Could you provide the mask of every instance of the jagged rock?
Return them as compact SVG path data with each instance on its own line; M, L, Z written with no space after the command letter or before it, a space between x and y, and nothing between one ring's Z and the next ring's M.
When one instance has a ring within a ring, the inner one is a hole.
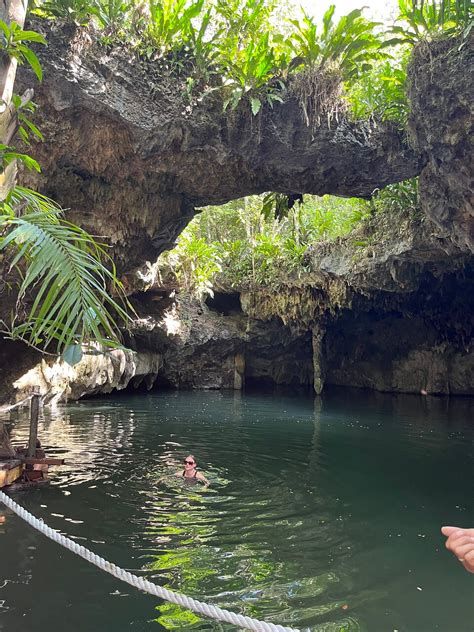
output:
M122 271L131 270L170 246L199 206L267 190L368 196L376 187L417 174L424 167L419 187L424 215L387 215L355 234L332 245L316 244L306 257L313 271L302 279L290 279L279 288L257 290L239 289L241 308L222 314L196 304L140 297L142 312L128 342L140 354L151 354L158 364L144 367L133 375L157 375L159 384L192 388L241 388L245 381L306 384L315 379L318 392L325 382L400 392L454 394L473 394L472 325L472 156L468 145L472 122L467 115L472 104L471 41L459 50L459 41L420 46L412 64L410 96L412 104L410 127L416 151L410 150L395 129L373 123L324 122L314 137L305 125L296 100L290 95L286 103L253 120L246 105L225 116L216 93L198 102L186 103L180 95L180 80L149 74L150 67L127 58L127 52L99 50L85 31L52 29L47 53L43 57L46 79L35 96L42 106L40 124L48 140L34 150L43 165L43 176L28 181L72 209L70 218L110 240ZM130 358L121 369L96 367L84 376L73 376L61 392L73 397L124 386L131 381Z
M188 299L175 301L161 316L158 310L150 316L148 305L141 305L139 309L146 310L147 318L139 320L132 329L132 344L141 349L152 349L163 354L163 366L158 377L158 382L176 388L195 388L215 389L219 388L240 389L247 383L271 383L283 385L297 384L312 385L312 364L310 336L285 326L279 318L267 323L244 314L241 309L233 309L227 315Z
M444 243L440 254L440 239L432 234L432 223L406 214L376 218L357 233L330 245L316 246L307 263L311 263L314 271L291 284L283 285L274 292L263 289L242 293L242 306L253 318L265 320L279 318L290 327L318 331L317 341L313 340L314 378L315 391L320 392L324 384L347 385L394 392L453 394L472 395L474 382L474 357L472 353L472 341L474 337L474 278L471 256L461 254L450 240Z
M451 324L446 317L444 332L437 329L429 319L418 313L405 314L401 311L379 312L374 310L364 313L347 313L338 321L331 324L326 332L324 353L325 361L325 384L344 385L373 389L378 391L451 395L474 395L474 359L467 340L463 346L461 340L446 339L446 330Z
M246 101L233 112L223 113L223 95L216 91L190 102L185 97L185 78L172 76L154 63L142 62L127 50L99 47L87 31L43 22L34 25L47 34L48 49L39 52L44 71L44 81L35 90L35 100L40 106L37 122L46 139L31 150L42 166L42 175L26 174L24 180L72 210L69 217L110 241L117 264L123 272L136 267L173 245L176 238L193 216L195 208L265 191L370 196L375 189L418 174L424 162L404 141L404 134L391 125L371 121L351 122L343 118L329 122L324 116L316 132L306 125L297 99L290 88L285 103L266 108L254 118ZM20 68L18 79L20 86L33 83L25 64Z
M117 349L105 354L91 355L84 355L82 360L76 365L72 367L61 360L50 363L43 360L18 379L13 385L17 390L17 400L30 393L34 386L39 386L42 397L48 403L60 401L75 400L84 396L110 392L126 388L132 382L137 388L144 379L150 389L162 365L162 357L158 354L147 352L138 353L128 350Z
M446 39L432 44L422 43L415 49L409 72L409 95L411 107L410 130L414 146L427 157L428 161L420 176L420 192L422 209L437 227L437 235L451 239L461 251L474 251L474 155L473 149L474 127L474 75L472 71L474 59L474 32L466 39Z
M14 382L17 400L30 393L33 386L39 386L45 402L73 400L89 395L104 393L145 384L147 388L166 386L175 388L210 389L242 389L246 383L312 386L312 372L311 337L309 333L304 335L287 327L278 318L269 323L249 318L240 310L224 315L188 299L154 306L154 313L150 314L150 302L145 299L144 304L136 303L137 309L146 315L133 323L128 343L139 351L116 350L104 355L87 355L73 368L61 361L47 363L44 359Z

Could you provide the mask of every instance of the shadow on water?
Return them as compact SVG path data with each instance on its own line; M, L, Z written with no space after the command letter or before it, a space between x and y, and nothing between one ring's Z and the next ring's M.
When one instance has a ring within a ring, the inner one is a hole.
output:
M87 400L44 414L40 424L41 438L49 453L67 458L67 465L54 472L51 487L17 497L29 510L109 560L162 585L231 610L274 622L317 631L390 630L467 632L472 629L472 579L445 553L438 528L445 523L474 524L472 493L473 449L472 400L386 395L332 388L320 399L303 392L166 392ZM0 628L45 631L68 620L68 630L233 630L230 626L201 619L190 612L135 591L63 552L7 512L0 530L4 582L0 587ZM187 486L175 476L188 452L194 454L212 486ZM14 419L13 440L22 443L27 437L27 419L20 412Z

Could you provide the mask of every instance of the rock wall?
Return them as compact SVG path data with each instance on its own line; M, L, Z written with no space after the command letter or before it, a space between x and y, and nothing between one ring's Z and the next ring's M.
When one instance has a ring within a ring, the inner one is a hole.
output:
M442 40L433 44L422 43L416 48L409 70L409 94L411 110L409 125L412 142L415 148L427 158L427 163L420 174L420 189L422 210L433 221L438 237L451 239L461 251L474 251L474 153L473 149L474 127L474 35L472 31L466 40Z
M314 137L305 125L291 89L286 103L264 112L257 124L245 106L226 116L216 95L194 104L182 101L179 81L163 73L158 77L146 63L131 58L126 51L101 51L87 32L50 26L48 52L42 59L46 78L35 97L42 107L40 125L48 140L33 151L44 167L42 176L29 176L27 181L74 210L69 217L110 241L122 272L130 271L170 246L199 206L267 190L368 196L377 187L420 173L421 213L389 213L375 217L353 234L332 244L316 244L306 254L307 276L287 280L278 288L228 288L241 305L222 312L185 300L147 294L135 298L140 316L125 342L133 351L90 358L72 372L43 362L20 388L38 380L57 397L75 398L140 382L184 388L241 388L252 382L305 385L312 382L319 393L326 382L400 392L473 395L473 290L472 47L472 36L461 48L458 40L418 46L410 70L411 149L403 134L389 125L342 120L321 124Z
M185 299L168 302L166 308L151 306L149 300L136 304L137 309L143 311L143 318L138 319L132 326L127 344L135 350L116 350L104 355L87 355L73 368L61 361L49 362L43 359L13 383L17 399L21 399L38 385L45 402L74 400L87 396L143 386L147 388L206 389L240 389L253 384L299 385L312 386L312 363L311 336L293 332L277 318L270 323L250 318L240 310L225 315L209 309L196 301Z
M352 122L342 116L332 121L323 116L320 127L313 133L304 120L298 100L290 85L284 103L264 108L257 118L252 115L247 101L233 111L223 112L223 94L215 91L190 101L186 99L186 78L173 76L154 62L141 61L133 52L119 48L111 50L98 46L94 33L75 27L40 21L33 26L47 35L48 49L39 53L44 70L44 81L35 90L35 101L40 105L37 123L43 132L46 141L34 144L30 151L42 166L42 174L25 173L25 182L47 194L71 210L69 217L108 241L119 269L125 272L157 257L160 252L173 246L175 239L193 216L195 208L267 191L370 196L375 188L419 174L424 159L410 148L403 133L390 124L372 121ZM32 84L32 75L24 64L18 72L18 90Z
M132 384L136 388L143 382L151 389L162 365L161 355L148 352L137 353L129 350L121 350L117 349L106 354L92 355L85 355L81 361L73 367L60 360L53 362L41 361L15 381L13 385L16 390L17 399L21 400L31 392L34 386L39 386L43 401L48 404L60 401L75 400L87 395L110 393L114 390L121 390Z
M454 395L474 395L474 357L472 353L474 297L472 275L466 267L438 278L426 272L414 291L403 293L380 291L372 296L359 292L351 286L344 295L330 290L332 281L338 289L341 280L327 280L326 293L310 288L295 295L293 287L287 296L281 290L273 303L271 295L262 295L260 305L258 293L246 294L242 304L249 312L235 307L225 313L185 298L153 300L149 293L134 304L140 316L129 332L126 344L135 351L116 351L103 356L87 356L74 369L59 361L53 364L43 361L15 383L18 400L34 385L39 385L47 399L64 400L144 385L148 388L239 389L254 386L313 386L319 394L326 384L353 386L381 391ZM219 294L213 304L226 304ZM286 298L289 308L282 316ZM295 296L304 298L298 307ZM339 295L339 305L335 307L334 298Z
M325 383L335 385L346 385L386 392L449 395L474 395L474 359L469 350L459 348L448 341L440 342L438 332L421 316L408 317L400 313L378 315L370 314L351 314L329 327L326 333L324 349L325 365Z

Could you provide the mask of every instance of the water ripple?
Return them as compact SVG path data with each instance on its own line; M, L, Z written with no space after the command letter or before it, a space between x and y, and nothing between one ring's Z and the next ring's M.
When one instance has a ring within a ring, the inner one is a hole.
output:
M158 583L240 613L318 632L407 629L413 631L431 628L427 621L451 621L444 628L467 632L463 622L463 588L451 578L456 590L449 615L434 591L429 604L421 602L415 586L432 582L437 572L437 528L441 521L467 518L473 506L466 488L459 490L459 480L467 480L473 464L472 431L460 412L458 420L451 412L448 428L443 411L425 412L382 399L378 406L354 398L349 405L284 397L266 398L217 393L173 394L91 401L46 413L40 424L40 436L49 455L66 457L66 465L52 472L52 485L25 498L27 506L54 527L85 543L97 553ZM141 630L233 630L232 626L206 621L171 604L155 604L132 592L117 591L116 584L104 595L104 578L78 564L70 586L94 605L97 629L122 629L130 624ZM24 584L54 587L55 579L36 540L24 563L27 572L17 577L14 557L5 559L6 583L0 586L0 612L18 629L21 616L12 614ZM187 453L195 454L212 486L188 485L175 475ZM27 417L16 415L12 436L17 445L28 441ZM118 596L129 595L132 610L120 611ZM66 613L70 597L55 604L54 612ZM76 630L92 629L83 612L80 626ZM443 583L453 566L443 566ZM66 576L71 562L68 557L61 575ZM46 624L36 627L41 632L51 629ZM49 547L48 558L59 554ZM8 531L0 537L13 538Z

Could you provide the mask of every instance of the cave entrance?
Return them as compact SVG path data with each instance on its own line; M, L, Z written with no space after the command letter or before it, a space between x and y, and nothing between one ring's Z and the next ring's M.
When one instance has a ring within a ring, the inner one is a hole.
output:
M210 310L226 316L233 314L242 312L240 297L240 293L236 292L231 293L219 292L215 291L213 296L207 296L205 303Z
M275 341L264 336L256 340L246 349L245 356L244 385L245 390L287 387L296 387L313 388L313 363L312 340L310 332L297 337L289 336L286 327L283 331L275 332Z

